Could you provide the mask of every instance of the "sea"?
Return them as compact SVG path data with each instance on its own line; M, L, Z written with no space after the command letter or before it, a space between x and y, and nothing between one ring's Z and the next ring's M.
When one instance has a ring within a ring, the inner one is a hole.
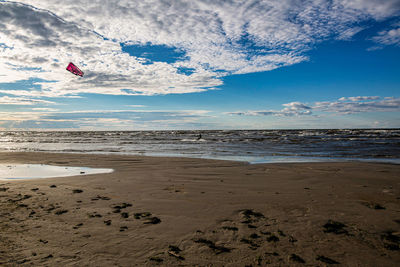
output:
M49 152L134 155L153 156L184 157L243 161L251 163L310 162L341 161L368 161L400 164L400 129L335 129L313 130L307 129L303 130L218 130L130 131L0 131L0 152Z

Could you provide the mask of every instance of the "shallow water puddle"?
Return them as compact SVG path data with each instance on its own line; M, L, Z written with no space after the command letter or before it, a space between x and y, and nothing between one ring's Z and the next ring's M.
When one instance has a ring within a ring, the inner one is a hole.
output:
M72 176L85 175L90 174L109 173L113 172L113 169L101 168L76 167L62 166L58 166L38 164L0 164L0 180L8 180L31 179L50 178Z

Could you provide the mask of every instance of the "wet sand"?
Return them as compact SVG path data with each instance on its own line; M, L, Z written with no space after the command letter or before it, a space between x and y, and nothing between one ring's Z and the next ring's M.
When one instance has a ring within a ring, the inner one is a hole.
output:
M13 181L0 181L0 266L26 265L45 266L276 266L396 266L400 261L400 165L350 162L345 163L249 164L237 162L181 158L165 158L130 156L32 153L0 153L0 163L12 164L22 163L101 168L114 168L114 173L88 175L72 177Z

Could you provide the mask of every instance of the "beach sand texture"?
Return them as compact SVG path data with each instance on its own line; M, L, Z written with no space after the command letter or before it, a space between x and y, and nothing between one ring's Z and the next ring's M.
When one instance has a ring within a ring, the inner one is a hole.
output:
M267 266L328 266L338 264L345 266L400 266L400 165L356 162L279 164L249 164L238 162L183 158L165 158L130 156L36 153L0 153L0 163L28 163L115 169L113 173L57 178L16 181L0 181L0 266L28 265L41 266Z

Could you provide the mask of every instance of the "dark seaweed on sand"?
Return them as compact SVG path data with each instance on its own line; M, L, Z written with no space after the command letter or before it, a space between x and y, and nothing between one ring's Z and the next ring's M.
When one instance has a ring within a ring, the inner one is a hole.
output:
M194 240L195 243L199 243L207 245L210 248L214 250L216 254L220 254L222 253L229 252L232 250L229 248L227 248L223 246L217 246L213 241L201 238Z
M271 235L272 233L268 231L260 231L261 234L266 235Z
M159 224L161 221L162 220L157 217L151 217L153 218L149 218L146 222L143 223L146 224Z
M22 260L15 262L19 265L20 265L30 261L29 259L22 259Z
M348 231L342 228L346 227L346 225L340 222L335 221L331 220L327 220L329 221L324 225L322 226L325 228L324 231L326 233L343 234L348 234Z
M91 218L101 218L102 216L102 215L95 212L91 214L88 214L88 217Z
M55 212L56 215L60 215L68 212L68 210L59 210Z
M32 197L31 195L27 195L21 196L23 195L19 194L16 196L19 198L15 199L8 199L9 202L14 203L24 200L28 199Z
M234 231L238 231L238 228L236 227L227 226L223 226L222 229L227 230Z
M148 260L160 263L163 262L163 259L158 257L150 257L150 259Z
M94 201L99 200L110 200L111 198L103 196L97 195L97 196L91 199L92 200Z
M124 208L130 207L133 205L129 203L122 203L121 205L117 205L113 206L114 211L112 212L116 213L120 213L121 209L126 209Z
M262 213L253 211L254 210L248 209L244 209L246 210L241 210L242 215L247 219L250 219L251 217L260 218L265 218L265 217Z
M82 226L83 226L83 223L80 223L76 225L73 227L73 229L77 229Z
M240 242L247 244L251 245L250 246L250 248L254 249L259 247L259 245L248 239L244 238L243 238L239 240L241 241Z
M265 252L266 255L279 256L279 253L275 252L269 253L271 252Z
M316 258L316 260L329 264L340 264L340 263L334 260L324 256L318 255Z
M122 208L132 207L132 204L128 203L122 203L121 205L121 209Z
M272 235L267 238L267 241L270 242L278 242L279 240L280 239L276 236L272 234Z
M291 254L290 259L290 260L300 263L305 263L305 260L303 259L299 256L295 254Z
M367 202L363 202L362 204L367 207L372 209L381 210L385 210L386 208L381 205L377 203Z
M170 245L169 247L168 254L171 256L176 258L180 260L185 260L185 258L177 253L181 252L181 251L178 247Z
M280 236L285 237L286 235L287 234L283 234L285 233L281 230L279 230L277 231Z
M134 218L137 219L145 218L151 216L151 213L149 212L143 212L139 213L134 213Z
M75 189L74 188L73 193L81 193L84 191L80 189Z
M250 235L250 238L256 239L261 237L256 233L254 233Z
M381 235L381 237L384 243L384 247L389 250L399 250L400 248L400 236L398 235L394 235L394 232L392 231L388 231Z
M289 236L289 242L293 243L299 241L293 237L294 236Z
M178 246L170 245L169 246L169 251L173 251L173 252L177 253L181 252L181 250Z

